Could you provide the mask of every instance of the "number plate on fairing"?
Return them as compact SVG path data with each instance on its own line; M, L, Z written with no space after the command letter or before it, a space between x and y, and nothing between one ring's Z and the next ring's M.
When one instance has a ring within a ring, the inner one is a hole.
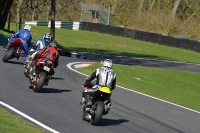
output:
M50 68L46 66L44 66L43 69L44 70L49 72L50 70Z

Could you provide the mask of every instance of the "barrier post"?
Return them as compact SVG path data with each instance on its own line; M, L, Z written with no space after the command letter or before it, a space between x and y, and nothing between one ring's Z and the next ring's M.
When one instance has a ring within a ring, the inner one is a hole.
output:
M22 18L20 16L19 23L19 29L21 29Z

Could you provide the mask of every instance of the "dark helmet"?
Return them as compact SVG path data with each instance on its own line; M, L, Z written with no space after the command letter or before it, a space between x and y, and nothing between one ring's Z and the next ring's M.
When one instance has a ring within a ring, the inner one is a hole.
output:
M49 45L49 47L53 47L57 49L58 45L59 44L55 41L51 41Z
M47 33L45 35L44 33L43 39L46 40L51 41L52 39L51 34Z

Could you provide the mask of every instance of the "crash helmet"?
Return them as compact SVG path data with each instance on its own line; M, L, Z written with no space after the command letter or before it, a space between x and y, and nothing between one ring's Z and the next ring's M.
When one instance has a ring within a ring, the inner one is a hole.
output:
M102 64L103 68L104 67L112 68L112 63L113 65L112 60L108 59L105 59Z
M45 33L43 37L44 40L51 41L52 40L51 35L52 34L46 33Z
M25 25L24 28L26 30L31 31L31 26L29 25Z
M55 41L51 41L49 45L49 47L53 47L57 49L58 45L59 44Z

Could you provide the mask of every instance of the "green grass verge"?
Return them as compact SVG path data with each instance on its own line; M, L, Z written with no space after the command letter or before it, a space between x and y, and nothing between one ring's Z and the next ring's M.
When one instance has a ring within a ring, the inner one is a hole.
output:
M136 91L156 97L171 102L190 108L195 110L200 111L199 101L200 97L200 88L199 84L200 78L200 73L188 72L182 71L168 70L155 68L145 67L136 66L116 65L117 64L113 65L113 70L116 72L117 76L117 85L119 85ZM99 63L96 63L95 65L83 68L76 68L76 70L85 73L85 74L90 75L97 67L101 67Z
M136 57L153 59L164 60L178 61L185 62L189 62L196 63L200 64L200 53L188 50L177 48L167 46L163 45L155 44L132 39L115 36L85 31L76 31L64 29L57 29L56 27L55 31L56 33L55 37L60 45L60 47L58 48L70 51L79 51L96 53L105 54L118 55L123 56ZM33 41L43 37L43 36L46 32L50 32L50 28L49 27L39 26L32 26L32 29ZM11 24L11 30L16 30L16 26L15 24Z
M0 108L0 133L44 133L44 131L38 129L31 124L26 122L19 118L2 108Z

